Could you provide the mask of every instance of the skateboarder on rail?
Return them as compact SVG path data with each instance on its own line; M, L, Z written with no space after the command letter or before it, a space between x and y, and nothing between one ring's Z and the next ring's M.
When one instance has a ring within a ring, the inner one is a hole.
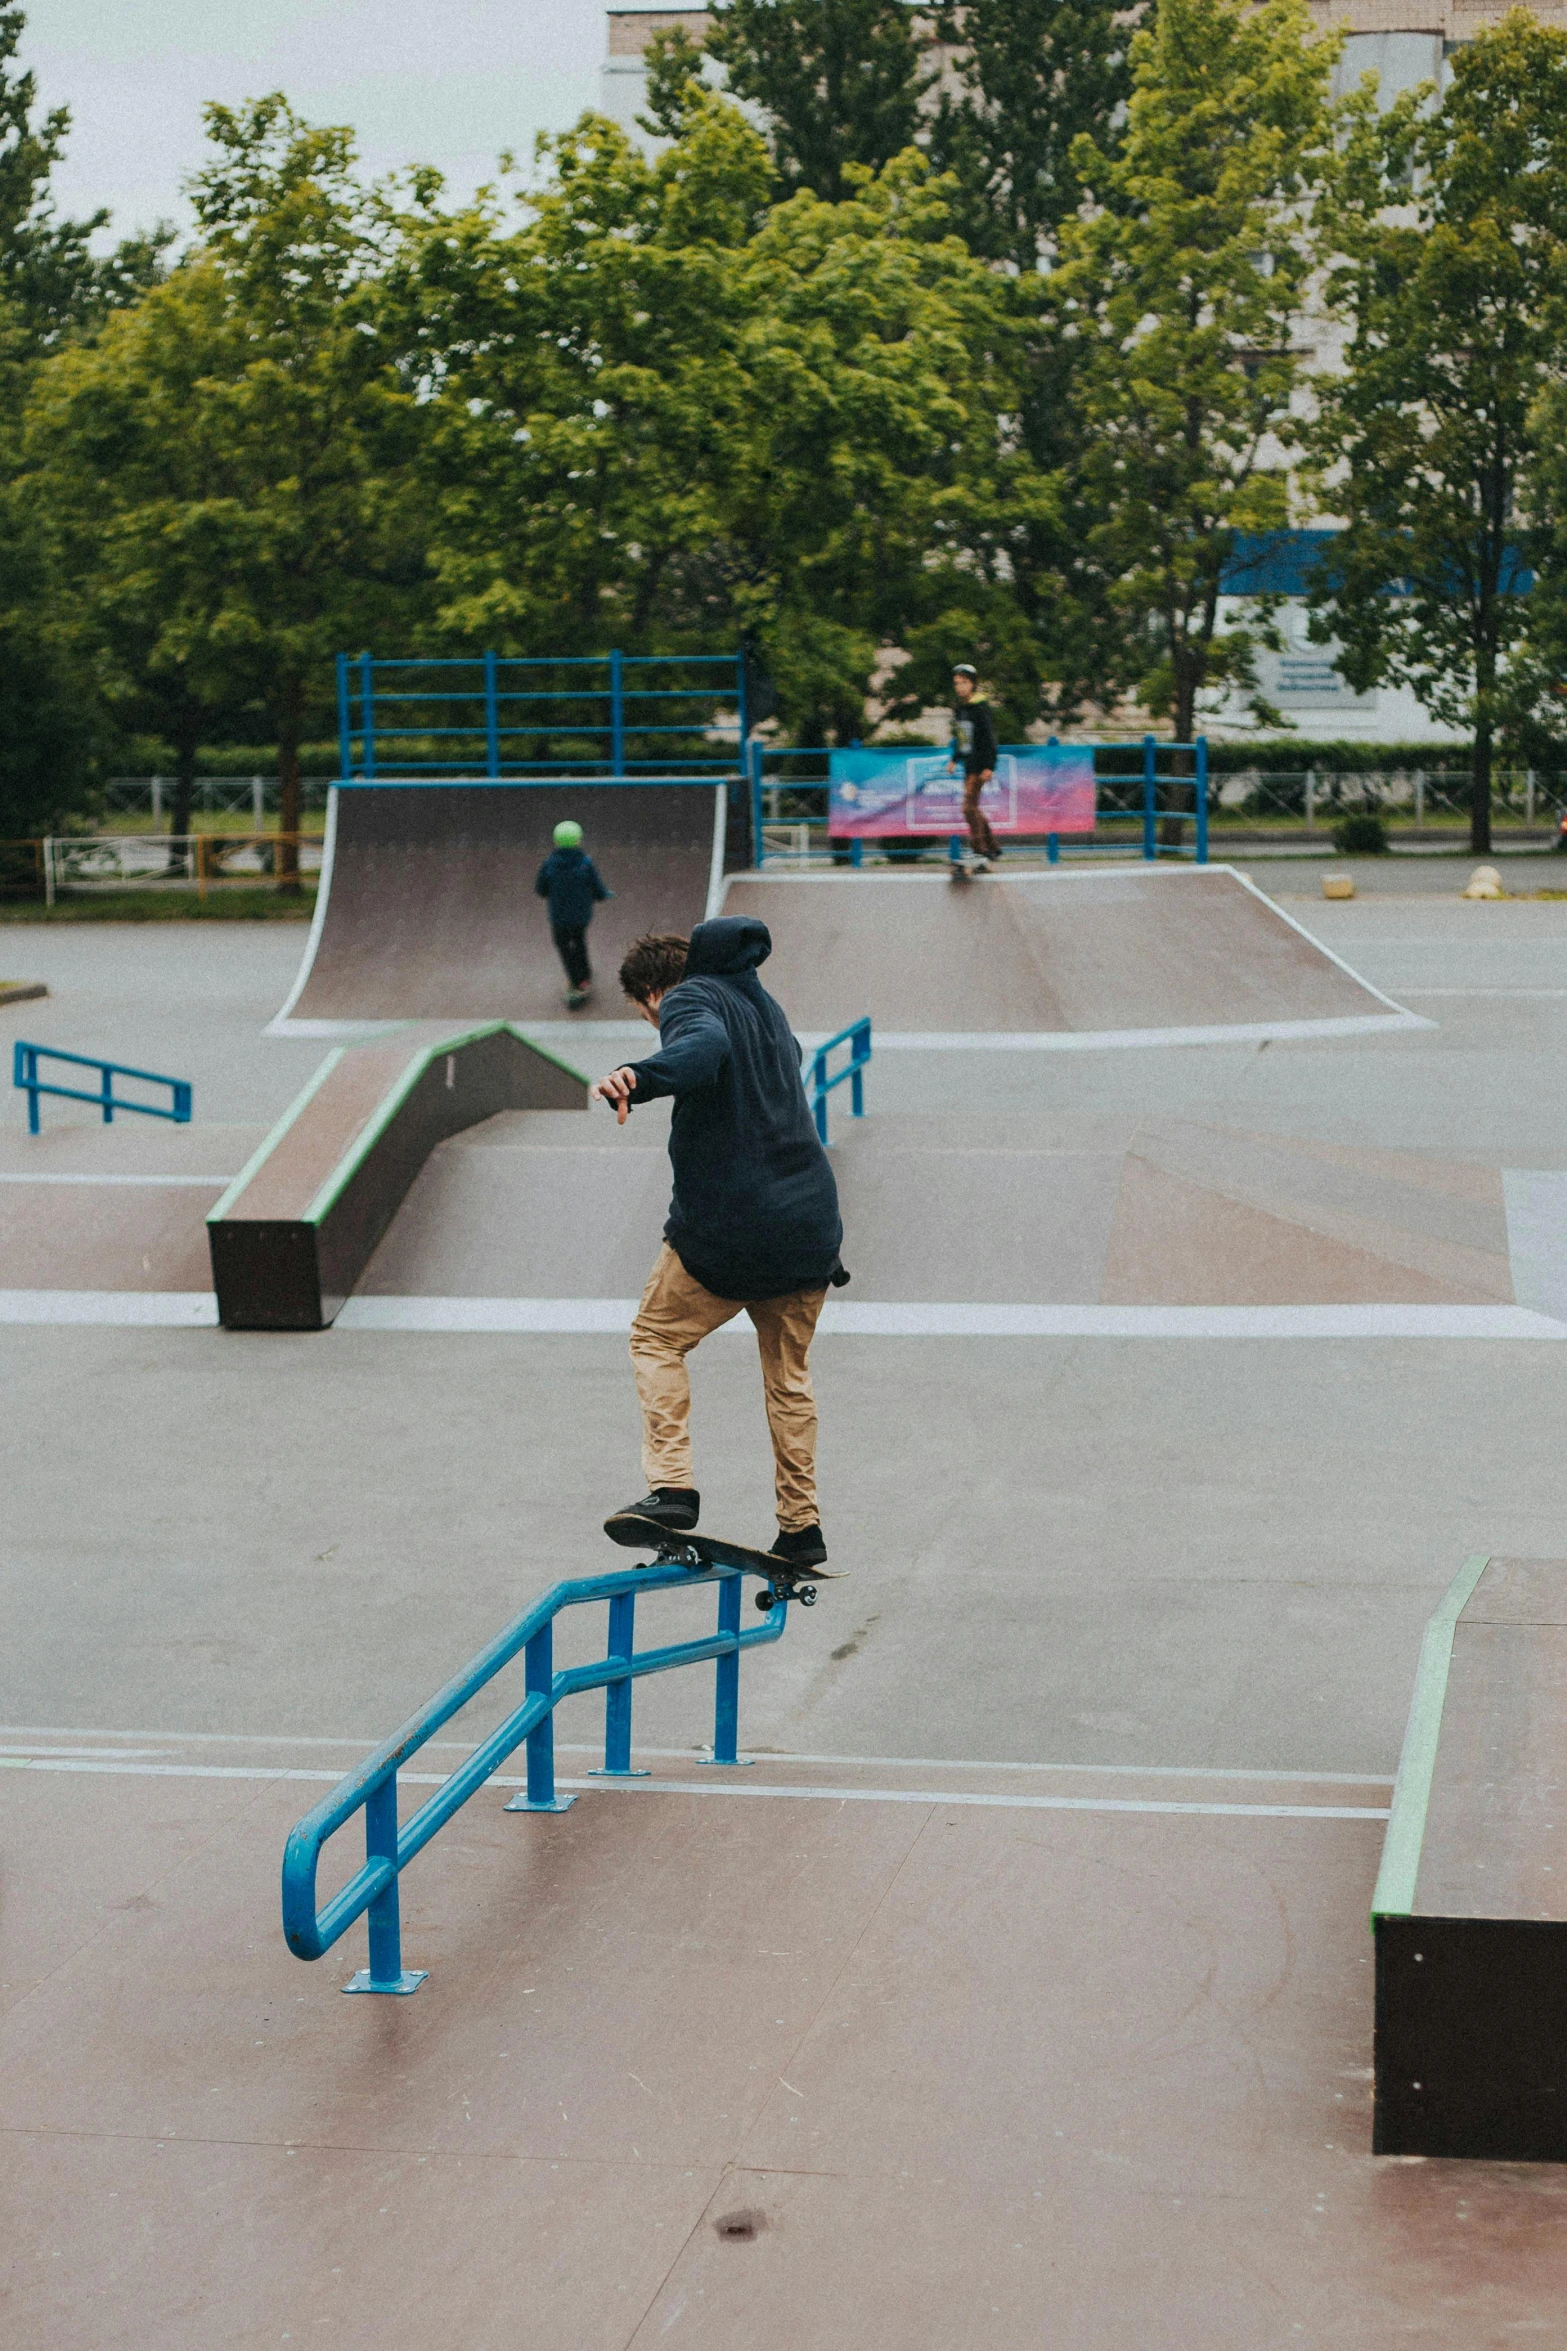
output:
M554 826L554 849L541 867L535 883L535 895L548 900L552 935L566 973L568 985L565 1000L568 1009L577 1009L589 1000L592 976L585 936L596 904L614 896L602 881L595 864L582 848L582 826L569 818Z
M827 1289L849 1280L839 1257L842 1229L833 1173L817 1136L801 1080L800 1051L782 1010L756 976L772 945L766 925L752 918L727 918L698 925L689 938L653 934L636 941L620 967L620 986L661 1038L657 1054L613 1070L590 1089L624 1121L634 1105L673 1096L669 1148L675 1187L664 1240L632 1326L631 1353L644 1424L643 1466L651 1492L626 1510L678 1534L695 1529L699 1513L689 1434L690 1391L686 1357L703 1338L745 1310L756 1329L775 1464L779 1532L770 1553L800 1569L826 1563L815 1484L817 1417L807 1355Z
M992 779L997 756L997 741L990 705L978 695L978 672L970 664L957 664L953 673L955 708L951 766L961 767L965 777L964 812L972 849L981 870L1000 857L1000 848L979 802L984 788Z

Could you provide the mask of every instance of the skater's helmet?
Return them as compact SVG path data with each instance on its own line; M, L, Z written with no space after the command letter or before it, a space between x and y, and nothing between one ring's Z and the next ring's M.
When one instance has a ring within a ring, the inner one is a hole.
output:
M553 835L554 844L558 848L580 848L583 838L583 830L580 824L574 820L565 819L555 825Z

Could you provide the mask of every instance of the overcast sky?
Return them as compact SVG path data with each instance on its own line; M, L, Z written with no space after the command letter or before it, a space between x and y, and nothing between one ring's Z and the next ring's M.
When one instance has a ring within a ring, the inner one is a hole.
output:
M61 209L77 217L107 203L119 234L169 217L188 225L179 184L203 156L202 105L212 99L233 103L280 88L307 119L355 126L364 162L374 173L415 161L437 164L460 195L491 174L501 149L528 160L537 130L563 128L598 97L598 77L605 46L604 0L22 0L26 18L20 61L35 72L44 105L67 104L73 119L67 154L54 182Z

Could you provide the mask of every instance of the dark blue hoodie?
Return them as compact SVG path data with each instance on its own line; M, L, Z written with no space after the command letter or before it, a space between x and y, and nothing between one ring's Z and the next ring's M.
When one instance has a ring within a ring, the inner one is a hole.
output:
M636 1065L635 1103L666 1095L674 1096L669 1148L674 1174L673 1200L664 1234L689 1274L720 1298L757 1300L846 1280L839 1261L842 1228L833 1173L816 1133L801 1078L800 1050L782 1010L755 975L772 948L767 926L751 917L702 923L692 934L684 979L661 1000L659 1053Z
M548 899L551 925L556 928L585 928L591 920L595 903L605 901L613 895L604 884L591 858L580 848L556 848L544 862L535 881L535 894Z

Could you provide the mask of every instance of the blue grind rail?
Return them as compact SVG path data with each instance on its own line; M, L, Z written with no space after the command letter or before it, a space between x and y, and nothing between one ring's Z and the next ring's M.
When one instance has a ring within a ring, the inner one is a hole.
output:
M1193 863L1205 866L1209 861L1209 747L1206 737L1179 744L1146 734L1138 743L1083 743L1077 747L1105 756L1125 751L1138 760L1134 767L1095 771L1095 788L1106 785L1139 787L1137 805L1127 808L1096 807L1096 827L1118 825L1140 826L1139 854L1145 862L1187 857L1185 847L1161 847L1156 836L1162 819L1180 819L1194 827ZM764 791L772 786L827 793L829 786L821 777L802 779L791 787L786 775L765 773L764 761L828 760L827 747L789 749L766 745L754 737L748 746L755 865L765 865ZM1102 855L1120 843L1071 836L1076 845L1063 852L1061 834L1045 835L1047 863L1057 865L1063 856ZM851 868L862 865L865 839L840 839L840 851ZM891 837L894 845L938 849L942 835ZM1192 791L1193 807L1165 805L1163 795L1169 786ZM1174 755L1191 755L1194 773L1177 775L1159 764ZM957 833L946 839L947 856L957 863L969 848L966 836ZM1000 750L1026 751L1034 745L1001 745Z
M432 658L336 656L340 783L462 780L547 781L556 776L618 782L685 780L736 774L748 733L746 661L742 653L636 656L614 650L598 655L526 657L477 656ZM734 751L711 752L712 728L718 708L733 708L739 733ZM553 736L592 746L564 759L527 755ZM663 752L662 738L677 739Z
M191 1121L192 1093L191 1083L140 1069L15 1040L13 1058L13 1086L27 1092L29 1132L40 1133L39 1097L46 1095L85 1102L101 1109L103 1124L112 1123L116 1111L130 1112L187 1124ZM99 1072L99 1084L93 1091L45 1082L37 1073L40 1060L56 1061ZM172 1089L170 1106L129 1099L112 1091L115 1076Z
M833 1089L847 1081L851 1083L851 1113L856 1118L864 1116L864 1071L871 1058L871 1019L867 1016L845 1028L816 1048L813 1058L811 1085L813 1113L819 1138L825 1147L828 1142L828 1096ZM850 1059L843 1068L828 1076L828 1055L845 1043L850 1047Z
M565 1812L575 1800L555 1789L553 1715L563 1698L602 1687L606 1692L605 1764L599 1776L612 1780L647 1776L631 1769L631 1683L638 1676L716 1660L714 1765L736 1765L740 1652L781 1638L789 1601L768 1585L755 1597L766 1621L741 1631L742 1571L659 1565L555 1584L500 1634L399 1730L295 1825L287 1840L282 1867L282 1921L288 1948L303 1961L320 1958L361 1914L369 1913L369 1965L342 1988L348 1992L405 1994L414 1992L429 1971L403 1969L398 1888L399 1873L526 1740L526 1788L503 1809L539 1813ZM402 1826L398 1826L397 1771L520 1653L524 1654L525 1698ZM719 1585L716 1634L637 1653L634 1646L635 1600L653 1591L706 1583ZM609 1605L607 1653L601 1661L557 1671L553 1663L553 1622L564 1609L600 1601ZM365 1817L366 1863L318 1911L317 1876L322 1849L361 1809Z

